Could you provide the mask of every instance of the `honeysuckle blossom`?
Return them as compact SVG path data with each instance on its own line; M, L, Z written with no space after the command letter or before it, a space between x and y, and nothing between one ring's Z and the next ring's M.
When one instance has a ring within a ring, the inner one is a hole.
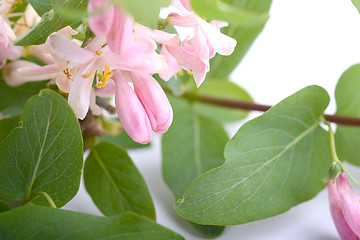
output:
M346 175L341 173L335 180L329 180L327 184L330 206L331 214L337 230L342 240L358 240L360 237L360 199L353 191L348 183Z
M236 40L220 32L221 27L227 26L227 22L215 21L207 22L192 11L191 6L188 0L174 0L173 5L179 10L181 14L175 13L170 13L167 18L168 24L180 27L194 28L194 36L189 35L182 41L181 46L165 46L164 54L169 53L177 60L180 65L186 69L191 69L194 75L194 78L198 88L204 80L207 72L210 70L209 60L217 53L224 55L229 55L233 52L236 45ZM176 67L172 58L168 57L166 59L168 64L174 72ZM163 76L165 79L169 76Z
M12 43L13 41L16 37L12 29L11 28L4 19L0 16L0 68L3 68L7 60L15 60L21 57L22 53L22 48L18 46L14 46Z

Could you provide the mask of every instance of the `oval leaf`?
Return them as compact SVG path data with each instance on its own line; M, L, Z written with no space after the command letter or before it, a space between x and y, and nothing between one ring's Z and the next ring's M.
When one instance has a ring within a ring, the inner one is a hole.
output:
M351 67L343 73L339 80L335 90L335 95L337 107L337 110L336 114L339 115L353 117L360 117L360 102L358 89L360 89L360 64L356 64ZM341 160L345 160L352 163L356 165L360 165L360 131L359 127L343 126L345 125L338 125L335 136L336 146L338 156Z
M0 235L1 239L25 239L29 240L42 239L65 239L69 240L88 239L113 239L130 240L137 239L162 240L183 239L181 236L144 217L139 216L133 213L126 213L110 217L102 217L52 208L36 206L23 206L0 214Z
M331 160L328 134L319 126L319 122L329 101L329 97L325 90L317 86L310 86L285 99L261 116L244 124L226 146L225 151L226 164L204 174L189 186L182 199L176 203L176 210L188 220L203 224L235 225L270 217L281 213L302 202L313 198L325 185L321 180L326 176L328 166Z
M0 145L0 199L10 201L23 200L27 200L33 195L41 191L48 193L54 201L57 206L60 207L67 203L78 191L83 160L82 153L82 137L78 121L71 109L63 97L51 90L42 90L39 95L30 98L25 106L20 118L22 126L14 129L7 138L2 141Z
M104 215L110 216L125 212L126 211L131 211L150 218L156 219L154 206L149 192L145 182L140 173L127 154L124 150L110 143L104 142L92 148L90 153L86 161L84 171L84 178L86 188L94 202Z
M221 0L191 0L191 5L194 11L195 11L202 17L206 18L210 20L216 20L225 21L230 24L238 26L247 27L255 26L263 24L267 21L268 17L268 12L262 13L252 12L248 10L240 8L236 6L225 3Z

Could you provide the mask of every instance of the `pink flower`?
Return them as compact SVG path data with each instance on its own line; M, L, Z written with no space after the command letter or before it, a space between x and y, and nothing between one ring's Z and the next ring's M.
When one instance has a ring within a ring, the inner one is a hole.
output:
M348 182L346 175L341 173L335 180L334 183L331 179L327 184L330 205L330 209L332 216L334 222L338 232L342 240L356 240L360 238L360 201L359 197L355 195Z
M15 60L21 57L22 53L23 52L21 47L19 46L14 46L12 43L16 36L10 27L0 15L0 68L3 68L8 60Z

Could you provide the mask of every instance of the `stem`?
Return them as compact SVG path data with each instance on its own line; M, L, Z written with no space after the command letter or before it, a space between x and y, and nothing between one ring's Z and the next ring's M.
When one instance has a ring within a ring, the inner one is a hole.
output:
M231 100L207 96L191 96L187 94L183 96L190 99L194 99L198 101L215 105L222 106L239 109L250 110L260 111L264 112L270 109L273 106L259 104L245 101ZM349 117L337 115L332 115L324 114L324 117L327 121L342 125L356 126L360 126L360 118Z
M108 101L103 98L99 97L96 97L96 104L103 108L108 112L111 114L115 114L116 112L116 108L109 103Z
M343 164L339 159L336 152L335 144L334 135L331 125L328 121L324 121L322 122L328 126L330 141L330 147L331 151L332 161L339 165L349 178L354 184L360 187L360 182L357 181L347 170Z
M57 208L56 205L50 196L45 192L41 192L43 191L39 192L34 195L28 200L24 203L27 204L32 204L31 201L32 201L41 196L42 196L46 199L50 206L50 207L55 208Z

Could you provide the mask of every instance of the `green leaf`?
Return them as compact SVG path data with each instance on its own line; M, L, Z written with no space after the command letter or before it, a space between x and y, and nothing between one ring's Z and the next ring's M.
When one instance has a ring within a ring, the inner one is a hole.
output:
M26 201L35 194L42 191L50 195L58 207L62 206L70 200L76 193L79 187L82 164L83 160L82 147L82 138L79 124L76 117L63 97L51 90L42 90L39 95L33 97L27 102L21 115L20 116L21 126L13 130L8 137L3 140L0 144L0 199L11 201L19 200ZM47 204L46 200L40 198L35 200L37 204Z
M103 142L91 149L91 151L85 163L84 174L85 185L87 190L94 202L104 215L110 216L125 212L126 211L131 211L141 215L146 216L152 219L156 219L154 206L149 192L145 182L137 168L124 150L110 143Z
M251 102L253 101L247 92L234 83L227 81L208 81L198 89L196 93L198 97L212 97L224 99L229 100L237 100ZM220 122L229 122L238 121L244 118L248 115L248 111L237 109L217 106L210 104L203 103L199 101L194 102L194 107L195 111L199 114Z
M360 63L352 66L347 70L343 73L339 80L335 90L335 95L337 107L337 111L336 114L339 115L353 117L360 117L360 96L358 90L360 87ZM355 127L342 125L337 125L337 128L335 136L336 147L338 156L341 160L345 160L353 164L360 166L360 160L359 156L360 152L360 131L359 127Z
M25 239L30 240L65 239L69 240L88 239L112 239L131 240L135 239L162 240L183 239L181 236L152 221L147 218L139 216L133 213L126 213L110 217L102 217L52 208L36 206L23 206L0 214L0 235L2 239Z
M360 0L352 0L352 2L359 12L360 12Z
M19 116L15 116L13 117L2 119L0 121L0 142L8 136L13 129L14 128L18 126L19 126L19 122L20 120Z
M225 145L228 140L228 136L220 124L212 120L203 117L196 114L189 104L188 107L174 112L174 120L170 128L163 136L162 140L163 176L166 183L175 195L177 200L181 197L189 184L202 174L211 169L219 166L224 163L223 150ZM224 231L224 226L205 226L191 223L197 230L208 237L214 237L219 235Z
M41 16L50 11L53 7L53 0L28 0L28 1L37 13L40 17Z
M150 146L150 143L146 144L141 144L133 141L128 135L125 131L124 131L119 134L120 135L114 136L108 135L96 137L96 143L109 142L118 146L122 148L129 149L143 148L146 147Z
M14 42L17 45L23 46L26 45L36 45L43 44L51 33L55 32L65 27L74 23L80 19L68 18L62 14L66 9L70 9L75 12L82 12L86 11L88 0L62 0L60 1L56 1L56 6L42 16L42 20L29 31L17 38ZM80 13L78 16L83 17Z
M160 8L168 6L171 2L171 0L154 0L150 1L138 0L113 0L112 2L116 3L120 5L125 8L125 10L133 16L137 22L143 24L152 28L156 28L159 18Z
M1 75L0 80L0 111L10 107L23 107L28 99L34 95L39 93L40 90L46 87L46 85L47 81L35 82L27 83L22 85L18 87L11 87L7 85Z
M0 213L3 212L10 210L10 208L7 204L0 201ZM0 232L1 234L1 229Z
M226 161L224 165L208 172L200 177L189 186L184 195L175 205L178 212L187 219L194 222L204 224L234 225L262 219L282 213L294 206L315 196L325 185L321 180L327 176L327 170L331 160L328 133L319 126L319 122L329 101L329 97L325 90L317 86L309 86L282 101L263 115L244 124L230 141L226 145L224 154Z
M222 80L226 79L243 58L254 41L259 34L262 30L265 24L264 25L249 27L238 27L234 25L230 25L229 27L222 29L222 32L227 35L232 37L237 40L237 44L235 49L231 56L224 56L217 54L210 62L211 70L208 75L208 78L214 79L218 79ZM260 13L264 13L269 11L272 0L223 0L227 3L237 7L251 11Z
M191 5L194 11L195 11L202 17L206 18L210 20L219 20L228 22L230 24L238 26L247 27L255 26L265 24L269 16L267 12L261 13L254 12L232 5L226 3L221 0L191 0Z

